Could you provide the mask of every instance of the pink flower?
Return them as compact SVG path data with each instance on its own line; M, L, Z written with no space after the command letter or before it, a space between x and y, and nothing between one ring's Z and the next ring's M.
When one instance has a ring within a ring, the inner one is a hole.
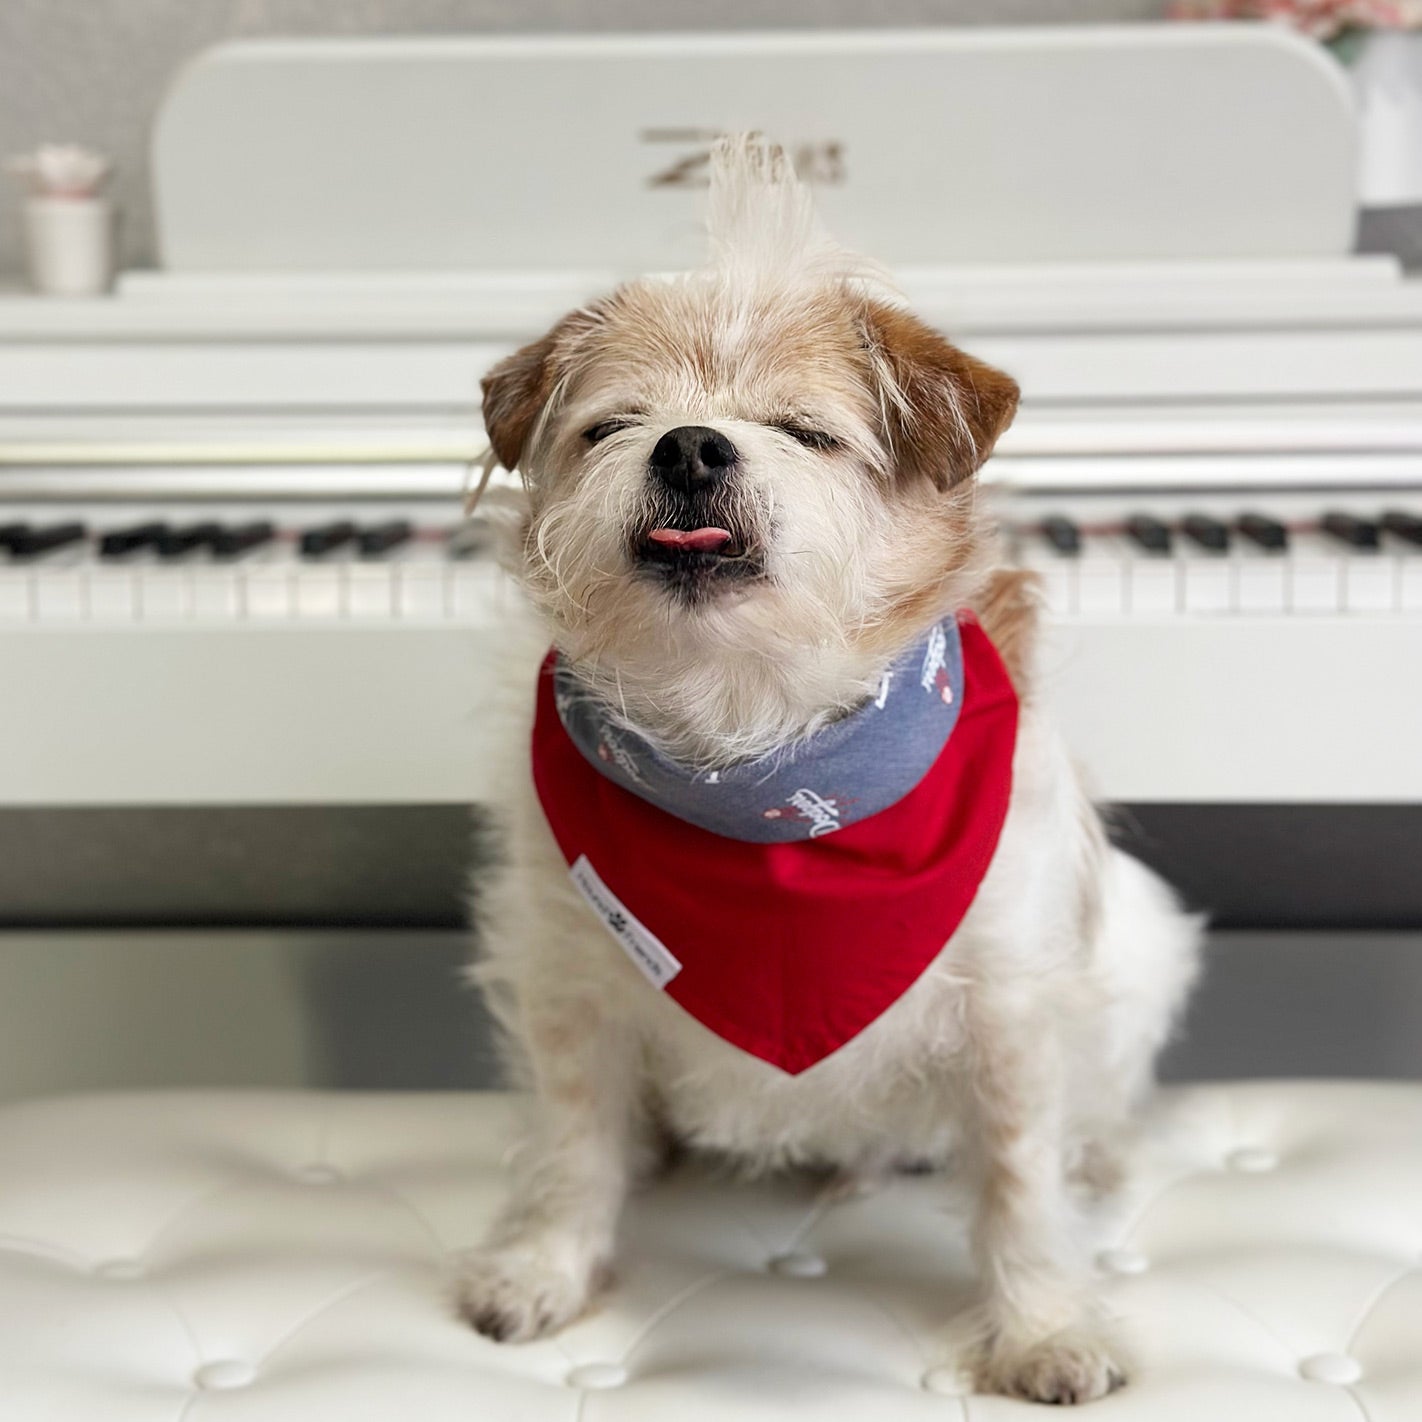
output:
M1308 36L1322 40L1329 39L1349 28L1380 28L1401 29L1422 28L1422 0L1174 0L1168 11L1170 18L1182 20L1261 20L1285 24Z
M26 184L33 195L47 197L90 197L97 193L111 171L111 163L103 155L79 145L60 145L46 144L30 153L12 157L6 164L7 170Z

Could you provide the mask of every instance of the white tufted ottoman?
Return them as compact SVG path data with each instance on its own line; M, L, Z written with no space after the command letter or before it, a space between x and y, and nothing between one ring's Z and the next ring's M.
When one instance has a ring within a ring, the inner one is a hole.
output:
M859 1422L1042 1416L1032 1405L962 1394L945 1353L943 1324L968 1291L961 1204L941 1179L902 1179L877 1196L824 1206L806 1180L738 1187L684 1171L633 1202L618 1288L600 1309L553 1341L509 1349L483 1341L451 1318L442 1295L441 1259L475 1240L498 1198L515 1102L500 1096L185 1093L47 1100L0 1111L0 1418L5 1422L690 1422L784 1422L788 1415ZM1118 1422L1419 1422L1422 1402L1422 1086L1262 1083L1172 1090L1157 1107L1131 1196L1103 1222L1101 1264L1140 1361L1134 1385L1093 1408Z

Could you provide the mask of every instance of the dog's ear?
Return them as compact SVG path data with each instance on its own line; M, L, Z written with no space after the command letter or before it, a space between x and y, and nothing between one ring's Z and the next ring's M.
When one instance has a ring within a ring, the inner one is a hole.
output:
M884 427L881 433L899 471L909 477L926 477L945 492L973 474L989 456L998 438L1010 423L1017 406L1019 391L1014 379L958 349L910 312L882 303L868 301L859 315L862 335L878 389Z
M583 309L566 315L543 337L498 362L481 381L484 427L499 465L511 471L517 468L540 412L554 393L561 367L577 338L597 324L598 316L594 309Z
M481 381L484 427L496 458L505 469L513 470L517 467L533 425L552 389L552 360L555 341L551 332L496 363Z

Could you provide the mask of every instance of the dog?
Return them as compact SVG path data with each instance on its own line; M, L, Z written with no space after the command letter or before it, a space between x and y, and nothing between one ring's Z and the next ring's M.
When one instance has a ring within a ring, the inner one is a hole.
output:
M1039 604L1031 576L1007 566L974 476L1016 411L1016 383L953 346L907 310L881 270L828 238L783 154L752 135L722 139L711 163L708 264L686 275L635 281L564 317L546 335L495 365L482 385L491 452L524 486L504 524L505 560L527 597L529 630L515 635L491 725L507 782L500 796L507 862L483 895L480 955L474 968L536 1116L512 1166L515 1186L485 1240L458 1262L457 1308L477 1332L507 1343L542 1338L577 1318L607 1281L623 1199L671 1140L763 1171L812 1166L870 1182L907 1161L951 1163L973 1189L972 1248L982 1283L964 1356L976 1388L1054 1404L1090 1401L1122 1384L1128 1365L1095 1291L1078 1211L1080 1192L1113 1188L1134 1118L1196 971L1201 926L1150 871L1109 843L1099 814L1041 705L1032 663ZM897 833L962 736L947 813L973 820L958 838L975 859L965 896L926 859L916 865L934 883L905 907L872 868L830 919L813 894L837 892L815 857ZM738 897L724 886L779 854L797 856L818 887L787 908L757 886ZM612 854L642 894L681 895L654 934L604 870ZM853 796L805 785L804 750L832 742ZM870 724L884 705L929 759L876 783L903 747ZM831 959L880 994L862 1011L819 972ZM829 955L779 942L809 921L827 929ZM892 925L913 919L917 958L905 962ZM637 781L668 776L671 811ZM730 990L714 983L722 955L740 965ZM807 1004L774 998L780 970ZM783 803L761 809L761 786L790 788ZM749 1023L737 1015L762 993L772 998ZM846 828L838 820L862 801L873 811ZM699 958L670 980L697 934Z

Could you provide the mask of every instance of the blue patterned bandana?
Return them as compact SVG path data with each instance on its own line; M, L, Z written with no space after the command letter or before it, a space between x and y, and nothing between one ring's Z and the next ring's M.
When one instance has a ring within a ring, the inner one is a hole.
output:
M958 621L949 618L931 628L924 639L898 659L884 675L876 695L857 710L803 740L765 756L713 771L695 771L668 757L616 720L608 707L582 684L560 656L554 668L555 705L563 727L586 760L607 779L672 815L712 833L747 842L779 843L820 837L885 810L914 789L937 760L957 722L963 695L963 659Z

